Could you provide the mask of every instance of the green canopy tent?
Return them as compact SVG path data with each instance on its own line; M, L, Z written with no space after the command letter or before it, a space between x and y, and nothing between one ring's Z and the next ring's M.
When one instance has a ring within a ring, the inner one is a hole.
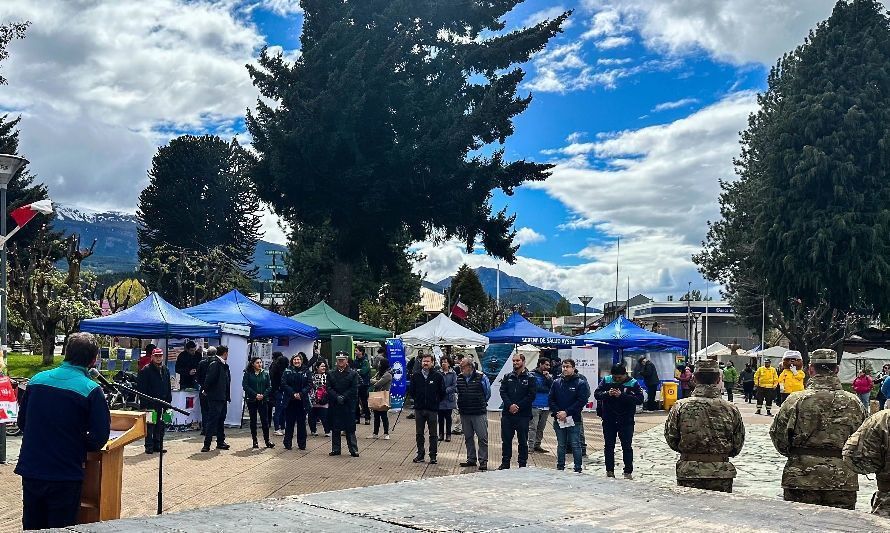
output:
M382 341L393 337L392 332L367 325L349 318L337 312L325 302L321 301L311 308L290 318L318 329L319 339L330 339L332 335L351 335L354 339L370 341Z

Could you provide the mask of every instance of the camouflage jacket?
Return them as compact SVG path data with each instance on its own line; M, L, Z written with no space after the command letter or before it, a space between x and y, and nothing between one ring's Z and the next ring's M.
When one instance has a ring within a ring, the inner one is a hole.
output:
M866 415L862 404L856 396L843 390L837 376L813 376L804 391L793 393L783 403L771 426L770 433L773 444L780 453L788 457L782 477L782 488L797 489L858 491L858 477L839 455L842 448L850 435L858 429ZM838 453L837 457L808 453L813 450L826 454Z
M887 457L890 452L890 411L882 410L867 419L846 442L843 449L843 455L844 459L854 471L861 474L876 473L880 484L885 486L890 483L890 462Z
M692 392L692 397L680 400L672 406L665 424L664 432L667 443L674 450L684 454L700 454L733 457L739 454L744 444L745 430L739 410L731 403L720 398L720 391L716 385L700 385ZM682 455L676 466L677 479L730 479L735 477L736 471L731 462L711 462L683 460Z

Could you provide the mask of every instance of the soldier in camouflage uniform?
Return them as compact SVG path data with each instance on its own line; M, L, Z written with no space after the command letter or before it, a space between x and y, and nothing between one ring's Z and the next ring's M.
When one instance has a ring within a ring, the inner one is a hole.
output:
M724 492L732 492L732 486L736 471L729 458L739 455L744 443L745 431L739 410L731 403L721 398L720 382L721 377L717 361L701 360L696 363L695 379L698 385L690 397L680 400L672 406L665 424L664 434L669 447L681 454L676 466L677 485Z
M805 390L791 394L783 404L772 424L770 435L776 449L788 458L782 479L785 500L850 509L855 508L858 479L856 473L843 461L841 451L849 436L855 432L866 416L863 405L855 395L844 391L837 376L838 367L836 351L828 349L818 349L811 353L809 371L811 378Z
M851 466L854 471L861 474L876 473L878 491L874 493L871 501L873 514L886 518L890 518L890 411L882 410L867 419L862 425L847 441L843 449L844 460Z

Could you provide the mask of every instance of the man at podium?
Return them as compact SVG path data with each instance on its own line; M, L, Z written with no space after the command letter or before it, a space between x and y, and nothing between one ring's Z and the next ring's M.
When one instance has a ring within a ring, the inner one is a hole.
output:
M77 524L87 452L102 450L110 436L110 413L101 387L88 377L88 369L95 364L100 347L91 333L76 333L69 336L64 363L59 367L36 374L31 380L21 400L18 424L24 431L21 449L15 473L22 477L23 495L23 529L28 530L66 527Z

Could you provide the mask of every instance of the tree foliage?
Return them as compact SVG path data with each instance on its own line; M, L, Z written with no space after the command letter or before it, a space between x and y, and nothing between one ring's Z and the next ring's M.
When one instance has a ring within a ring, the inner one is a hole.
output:
M305 14L301 38L301 56L293 65L264 49L258 63L247 67L262 97L246 120L259 159L252 174L261 197L294 226L330 229L333 306L344 313L352 306L354 269L364 263L390 265L402 259L399 245L405 241L460 238L471 251L478 238L489 253L512 261L515 257L513 218L504 211L494 213L490 201L494 188L510 194L524 181L546 179L550 165L505 160L503 148L482 149L504 141L514 132L513 119L527 108L531 98L517 95L524 72L513 65L524 62L559 32L569 13L527 28L505 33L502 17L523 0L449 3L438 0L303 0Z
M566 298L561 296L556 305L554 312L555 316L568 316L572 315L572 312L570 302Z
M9 57L8 45L14 40L19 39L23 39L30 22L27 21L23 22L16 22L3 25L0 25L0 63ZM0 74L0 85L7 85L7 80ZM0 152L1 153L11 153L9 152Z
M802 45L782 58L770 72L767 92L758 96L759 110L750 117L747 130L741 134L742 153L736 162L737 181L721 183L721 219L711 225L702 254L694 257L707 277L723 282L737 312L759 327L764 301L772 322L802 352L821 346L836 346L867 317L890 313L890 211L886 210L890 197L890 74L890 22L881 3L874 0L840 0L829 19L819 24Z
M106 289L103 294L103 299L108 302L109 309L112 314L129 308L143 300L147 296L148 292L146 288L139 280L130 278L118 282Z
M259 201L246 172L251 160L251 155L234 140L230 143L210 134L198 137L186 135L173 140L166 146L159 148L149 172L149 185L141 192L137 214L140 224L138 231L140 268L150 289L158 291L175 306L187 306L218 296L236 287L245 288L257 272L250 266L260 233Z

